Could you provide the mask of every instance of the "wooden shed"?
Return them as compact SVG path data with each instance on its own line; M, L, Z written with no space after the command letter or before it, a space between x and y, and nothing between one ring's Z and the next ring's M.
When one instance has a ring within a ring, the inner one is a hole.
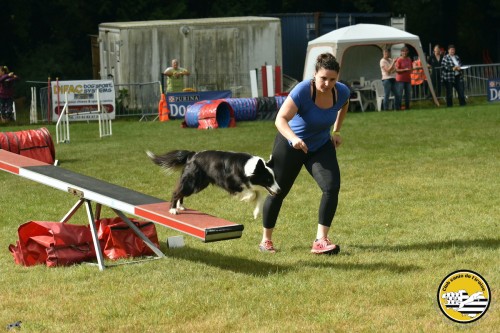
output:
M264 65L282 66L281 27L280 18L260 17L227 17L217 18L103 23L99 24L99 45L100 79L113 78L115 84L136 83L162 81L162 73L171 63L172 58L179 59L180 66L188 69L192 74L186 78L185 86L201 91L218 90L231 90L234 97L247 97L251 96L249 71Z

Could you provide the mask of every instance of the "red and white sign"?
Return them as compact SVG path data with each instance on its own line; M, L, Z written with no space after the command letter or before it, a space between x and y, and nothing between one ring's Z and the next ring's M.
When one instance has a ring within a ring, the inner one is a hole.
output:
M51 81L52 117L53 122L57 122L60 113L61 113L66 102L66 94L67 96L69 120L72 121L98 120L98 97L97 91L99 91L99 102L101 105L101 109L107 112L111 119L115 119L115 90L113 81L109 80L82 80L78 81Z

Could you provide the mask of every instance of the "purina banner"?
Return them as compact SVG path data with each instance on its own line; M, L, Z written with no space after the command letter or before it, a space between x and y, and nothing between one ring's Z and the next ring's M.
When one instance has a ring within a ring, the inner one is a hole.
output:
M62 111L66 102L66 92L67 94L69 121L76 121L98 120L98 110L97 89L99 92L99 99L101 106L101 110L105 110L109 115L111 119L115 119L115 92L114 85L112 80L81 80L77 81L51 81L52 115L52 121L57 122L59 115Z
M488 82L488 91L487 93L489 102L499 102L500 100L500 79L490 79Z
M205 100L213 100L218 99L231 98L232 94L231 90L226 90L222 91L214 91L192 92L167 93L167 102L170 113L169 117L172 119L183 119L185 115L188 106L200 101Z

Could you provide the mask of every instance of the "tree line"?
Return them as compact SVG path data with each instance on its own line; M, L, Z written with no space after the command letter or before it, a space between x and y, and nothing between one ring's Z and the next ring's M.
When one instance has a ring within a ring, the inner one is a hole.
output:
M457 45L457 52L466 63L482 63L486 61L499 62L499 52L500 29L498 25L500 17L500 0L487 0L479 2L475 0L339 0L335 1L327 0L306 1L298 0L215 0L211 1L189 0L94 0L78 1L56 0L43 1L35 0L5 1L0 11L0 30L3 38L0 50L0 65L7 65L24 79L37 80L46 80L48 76L64 79L92 78L90 35L98 34L98 24L105 22L119 22L153 20L165 20L212 17L247 16L270 16L274 13L310 13L314 12L341 13L390 13L394 16L406 15L406 30L419 36L425 52L428 44L440 44L445 46L450 43Z

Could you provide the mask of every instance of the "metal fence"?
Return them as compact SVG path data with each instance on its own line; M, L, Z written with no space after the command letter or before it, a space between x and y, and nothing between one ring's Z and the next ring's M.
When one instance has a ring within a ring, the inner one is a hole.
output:
M141 83L119 84L115 84L115 106L116 110L115 117L140 117L140 120L154 120L158 115L158 106L161 96L161 90L160 81L155 82ZM47 83L33 81L29 83L37 90L37 119L43 122L47 122L50 118L48 104L47 106L48 96L47 98L48 90Z
M139 116L141 120L155 119L158 115L158 106L161 96L161 86L159 81L154 82L144 83L115 84L115 96L116 117Z
M250 76L248 73L244 74L222 75L213 75L193 74L193 73L185 78L185 87L198 91L213 91L230 90L233 97L247 97L251 95L250 84ZM164 75L164 87L166 87L166 78Z
M213 91L230 90L232 94L232 97L247 97L251 96L250 77L250 73L226 75L208 75L192 73L190 75L184 77L184 88L190 88L196 91ZM162 74L163 82L163 86L166 90L167 84L167 77Z
M469 68L464 71L465 91L467 96L487 96L488 87L488 79L500 79L500 64L489 64L487 65L473 65Z
M496 64L476 65L472 65L463 70L464 80L464 89L466 97L487 96L488 86L488 79L496 79L500 78L500 64ZM432 73L431 74L432 81L435 93L438 98L444 98L446 94L444 85L439 81L441 68L436 68L436 72ZM427 84L425 81L422 85L412 86L412 100L421 100L429 98L430 92Z
M192 73L188 76L184 77L184 88L190 88L196 91L211 91L230 90L233 98L248 98L252 96L251 87L250 71L246 73L237 73L229 75L208 75ZM288 92L298 82L294 79L282 73L281 88L281 92ZM258 93L261 97L264 95L262 77L262 68L257 68L257 81ZM166 76L162 75L163 87L166 88L167 83Z
M28 98L30 96L30 114L34 104L36 108L36 115L30 116L30 122L35 123L39 121L47 122L48 108L47 102L48 100L48 83L41 81L26 81L26 83L30 89L30 93L29 95L27 91L24 95ZM36 97L36 101L34 100Z
M142 120L154 120L158 115L158 106L161 96L161 86L166 87L166 81L162 74L163 82L132 83L115 85L115 95L116 117L138 117ZM198 91L231 90L233 98L243 98L251 96L250 81L250 73L236 74L230 77L226 76L192 74L185 78L185 87ZM468 97L487 96L488 86L488 79L500 79L500 64L472 65L464 71L465 95ZM37 91L37 120L48 121L47 88L47 82L26 81ZM422 100L429 99L430 94L428 86L425 81L424 84L412 87L412 100ZM440 82L433 82L434 90L438 99L445 99L445 89ZM283 76L283 91L288 92L298 82ZM260 68L257 75L259 94L262 95L262 84ZM437 72L430 75L441 74Z

